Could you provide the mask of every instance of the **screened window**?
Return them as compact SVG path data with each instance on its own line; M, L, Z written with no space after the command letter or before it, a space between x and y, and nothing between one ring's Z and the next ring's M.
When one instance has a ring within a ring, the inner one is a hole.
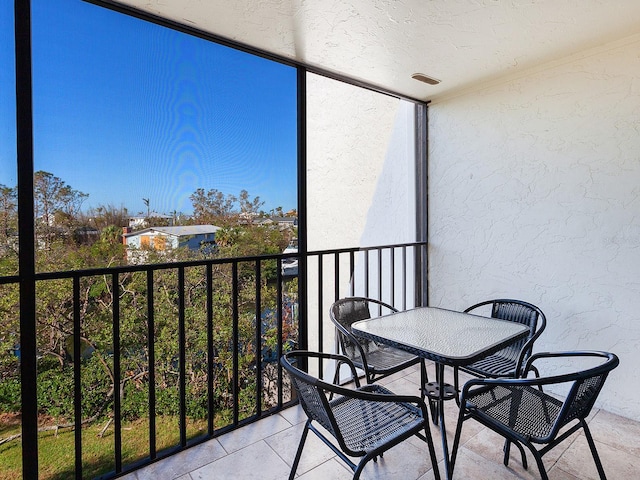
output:
M153 227L197 225L247 229L257 218L297 215L296 70L287 66L77 0L33 1L33 42L35 205L38 271L45 271L111 265L123 245L118 234ZM92 248L98 242L111 242L110 248ZM243 253L265 253L256 248ZM16 182L9 178L5 182L11 187ZM76 262L79 251L84 264ZM279 241L286 246L288 237Z

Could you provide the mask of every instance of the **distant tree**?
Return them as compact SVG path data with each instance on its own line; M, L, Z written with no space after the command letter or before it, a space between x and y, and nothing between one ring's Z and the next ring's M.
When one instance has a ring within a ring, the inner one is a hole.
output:
M71 218L76 218L79 214L83 203L89 195L80 191L72 189L69 185L63 184L60 189L57 195L58 197L60 210Z
M260 209L264 204L258 196L252 198L247 191L242 189L238 197L230 194L226 194L216 189L211 189L207 191L199 187L190 197L194 209L193 221L197 224L213 224L219 226L232 226L244 223L249 219L260 214Z
M264 204L264 202L260 201L260 197L258 195L253 199L251 199L247 191L242 189L238 198L239 203L240 207L240 212L245 215L255 214L257 215Z
M271 225L240 225L232 227L226 227L216 232L216 242L219 248L218 252L219 256L228 257L251 256L256 255L281 253L288 243L288 239L285 233L278 228Z
M107 227L112 226L118 227L120 229L128 224L128 211L125 206L116 207L110 204L108 205L101 205L95 208L89 209L83 221L88 224L90 223L99 230L102 230Z
M101 241L107 244L122 244L122 229L114 225L110 225L102 229L100 237Z
M148 198L142 198L143 202L147 208L147 211L146 218L148 222L150 215L150 199Z
M211 189L205 192L203 188L198 188L190 197L193 206L195 222L201 224L213 224L223 226L231 224L235 222L236 211L233 209L238 199L234 196L225 194L216 189Z
M237 227L224 227L217 231L215 237L216 245L220 248L230 247L235 244L239 235L239 231Z
M11 248L10 241L11 235L17 233L17 189L0 184L0 244L3 249Z
M160 217L152 216L151 217L147 217L147 225L150 226L159 227L163 227L170 226L172 221L172 219L164 217Z
M76 222L82 203L89 195L72 188L61 179L48 172L38 170L34 175L34 200L36 223L36 237L44 241L45 248L49 248L55 236L59 233L68 234Z

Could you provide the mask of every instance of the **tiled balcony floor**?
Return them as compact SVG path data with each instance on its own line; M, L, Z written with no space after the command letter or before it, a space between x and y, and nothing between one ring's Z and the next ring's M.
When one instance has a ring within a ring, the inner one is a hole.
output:
M304 414L299 407L293 407L270 417L195 447L124 477L128 480L167 479L191 480L204 479L245 479L278 480L287 478L305 420ZM517 449L513 448L508 468L502 464L502 438L478 424L468 420L464 425L462 439L454 474L454 479L540 479L535 462L529 454L529 470L523 470ZM640 424L604 411L593 410L589 424L608 478L636 478L640 462ZM361 479L408 480L429 480L434 478L425 443L414 437L388 451L377 463L370 462L364 469ZM586 480L599 478L584 436L581 432L573 436L543 457L551 480ZM311 432L308 437L297 473L301 480L331 480L352 478L350 470ZM418 395L419 374L418 369L380 381L396 393ZM456 402L447 402L447 429L451 447L457 414ZM431 430L439 460L440 473L444 472L439 429L432 424ZM429 375L433 376L433 368L429 367Z

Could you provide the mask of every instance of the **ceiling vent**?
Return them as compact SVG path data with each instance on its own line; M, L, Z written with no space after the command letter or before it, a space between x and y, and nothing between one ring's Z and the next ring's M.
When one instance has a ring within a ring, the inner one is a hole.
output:
M412 78L430 85L436 85L440 83L440 80L438 80L434 78L424 74L420 73L413 73Z

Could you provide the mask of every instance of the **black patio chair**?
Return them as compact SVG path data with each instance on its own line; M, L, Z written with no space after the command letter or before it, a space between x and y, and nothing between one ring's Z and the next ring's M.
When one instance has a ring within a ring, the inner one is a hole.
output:
M527 360L531 354L534 343L546 328L546 318L544 314L537 306L520 300L504 299L497 299L481 302L466 309L464 313L480 314L482 307L490 307L491 317L519 323L530 327L528 336L506 347L491 355L468 366L454 368L454 390L459 391L459 369L477 377L490 378L518 378L522 370L522 366Z
M340 352L350 360L358 368L364 371L367 384L373 382L417 364L420 364L422 384L426 384L428 380L424 360L407 352L369 340L356 337L351 330L351 326L354 322L372 318L372 312L377 316L393 313L399 311L392 306L376 299L361 297L348 297L335 301L330 308L330 319L334 323L340 346ZM336 371L334 383L338 383L339 367Z
M354 473L353 479L357 480L367 462L374 460L392 447L415 435L427 443L435 478L440 479L434 447L428 424L427 409L425 402L419 397L394 394L387 389L376 384L368 384L361 387L353 363L346 357L334 354L302 351L293 351L281 356L281 364L288 373L301 405L308 418L306 422L289 477L290 480L294 478L301 456L308 432L312 431L350 467ZM325 382L303 371L296 365L307 364L310 358L333 360L341 364L348 364L354 376L356 388L350 389ZM337 445L318 429L316 424L322 426L336 441ZM362 457L357 465L346 456ZM336 396L331 401L329 394Z
M506 438L503 463L508 466L510 442L514 443L521 452L525 470L527 465L523 446L528 448L534 457L543 480L549 479L542 460L545 454L581 428L584 432L601 480L607 479L586 420L601 390L608 375L619 363L618 357L612 353L590 351L536 353L529 358L523 371L526 377L534 362L541 359L558 359L564 361L572 357L588 357L604 359L597 366L569 373L554 376L512 379L472 379L464 385L460 398L461 406L452 451L450 470L452 475L463 423L470 419L475 420ZM545 392L542 387L552 385L568 387L568 394L564 400ZM536 449L535 444L542 446Z

